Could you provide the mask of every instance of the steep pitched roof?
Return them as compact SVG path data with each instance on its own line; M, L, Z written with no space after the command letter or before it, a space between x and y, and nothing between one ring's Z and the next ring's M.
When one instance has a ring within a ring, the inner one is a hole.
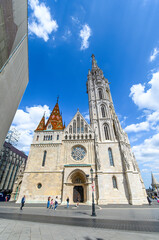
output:
M45 130L45 117L44 114L36 130L34 131L41 131Z
M69 128L71 125L73 129L73 121L76 120L77 122L77 116L79 116L81 121L82 119L84 124L83 126L84 130L83 128L82 134L86 133L85 130L86 125L87 127L87 135L89 133L93 133L93 131L89 124L88 123L79 111L78 109L75 115L65 129L65 134L69 133ZM76 133L78 134L77 130ZM79 134L81 132L80 130Z
M61 114L60 113L58 102L57 102L48 120L45 127L46 130L49 124L50 124L52 125L52 129L55 130L63 130L64 128L64 127Z

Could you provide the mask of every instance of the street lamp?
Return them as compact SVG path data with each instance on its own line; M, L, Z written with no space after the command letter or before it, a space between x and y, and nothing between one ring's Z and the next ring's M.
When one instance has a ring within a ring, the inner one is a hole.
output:
M90 171L91 175L92 187L92 216L96 216L95 209L94 197L94 193L93 182L93 170L91 167Z

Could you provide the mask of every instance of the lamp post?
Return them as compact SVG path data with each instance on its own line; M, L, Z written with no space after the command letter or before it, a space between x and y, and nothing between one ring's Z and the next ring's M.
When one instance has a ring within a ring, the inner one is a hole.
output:
M91 175L92 187L92 215L90 216L96 216L95 209L94 196L93 182L93 170L91 167L90 171Z

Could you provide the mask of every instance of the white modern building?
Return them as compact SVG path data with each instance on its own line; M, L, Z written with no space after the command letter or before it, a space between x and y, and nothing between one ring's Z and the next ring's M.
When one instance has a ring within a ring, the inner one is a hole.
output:
M4 141L13 119L16 111L21 100L25 90L28 83L28 51L27 16L27 0L0 0L0 113L0 149L2 148Z

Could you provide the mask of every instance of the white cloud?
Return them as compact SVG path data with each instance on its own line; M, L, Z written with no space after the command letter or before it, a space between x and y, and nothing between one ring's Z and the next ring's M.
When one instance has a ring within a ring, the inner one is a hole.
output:
M80 24L80 22L78 18L73 16L71 16L72 21L76 24Z
M91 35L91 29L88 24L84 24L86 25L83 25L83 27L80 31L80 36L82 40L81 45L81 50L84 50L88 48L89 46L89 42L88 41Z
M154 61L159 53L159 49L158 48L154 48L149 60L150 62Z
M33 13L29 19L29 23L28 26L30 34L34 34L38 37L43 38L45 42L48 41L49 37L49 36L53 31L57 31L58 27L56 20L53 20L50 12L50 8L45 5L44 3L40 3L39 0L29 0L29 4L33 12Z
M126 132L138 132L145 131L149 131L149 122L145 121L145 122L138 123L136 124L132 124L128 126L124 129Z
M135 146L132 147L133 151L135 154L137 160L141 163L142 163L144 169L148 169L149 167L149 171L156 171L159 166L159 147L158 149L159 143L159 132L151 137L145 140L144 141L142 144Z
M66 31L65 29L64 35L62 37L64 41L68 40L68 38L70 38L72 34L70 30L68 28Z
M145 85L139 84L133 85L130 90L131 91L130 96L136 105L141 109L157 110L159 110L159 75L159 71L152 74L152 78L148 83L149 87L150 86L148 90L145 90Z
M20 134L20 136L18 144L16 147L21 150L25 152L28 152L33 138L34 131L37 127L45 111L45 113L46 119L50 114L50 110L48 106L46 105L43 106L39 105L38 106L28 107L26 107L25 111L21 109L18 109L13 120L12 127L16 128Z

